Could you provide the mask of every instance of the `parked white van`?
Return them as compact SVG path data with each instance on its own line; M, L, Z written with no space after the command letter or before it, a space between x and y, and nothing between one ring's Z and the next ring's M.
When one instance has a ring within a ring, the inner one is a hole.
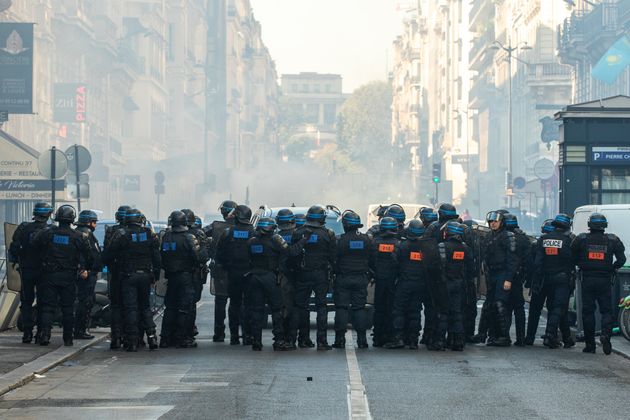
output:
M603 214L608 219L608 227L605 232L616 234L625 245L625 253L628 260L626 267L630 266L630 204L611 204L609 205L588 205L577 208L574 213L573 226L572 231L577 235L580 233L588 232L587 222L590 215L595 212Z

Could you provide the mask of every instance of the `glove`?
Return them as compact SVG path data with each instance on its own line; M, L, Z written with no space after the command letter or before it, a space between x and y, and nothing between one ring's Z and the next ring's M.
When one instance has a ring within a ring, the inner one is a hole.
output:
M158 283L157 282L160 278L160 271L154 271L153 276L152 284Z
M313 232L310 228L309 228L303 228L303 238L309 239Z

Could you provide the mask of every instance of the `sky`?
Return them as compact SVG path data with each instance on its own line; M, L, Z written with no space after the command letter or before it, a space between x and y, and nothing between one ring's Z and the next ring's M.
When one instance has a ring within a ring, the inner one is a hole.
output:
M343 91L349 93L361 85L374 80L386 80L388 65L391 69L392 42L402 29L403 12L397 10L413 2L409 0L250 0L256 18L262 25L263 39L276 63L278 74L306 72L339 73L343 76Z

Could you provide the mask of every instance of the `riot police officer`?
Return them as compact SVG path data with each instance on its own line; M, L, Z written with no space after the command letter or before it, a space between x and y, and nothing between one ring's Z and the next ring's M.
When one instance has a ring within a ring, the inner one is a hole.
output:
M173 346L184 348L196 347L193 334L193 311L196 295L195 279L193 273L200 262L200 246L195 236L188 229L186 215L180 211L173 211L170 216L171 229L164 234L160 245L162 264L168 283L167 293L165 299L165 310L162 325L160 347L165 348Z
M400 243L397 230L398 226L396 220L390 217L383 217L379 223L380 231L379 235L373 238L370 255L370 265L374 278L375 284L374 309L373 347L381 347L392 340L392 308L398 268L397 254Z
M228 310L230 334L230 345L240 345L239 334L239 326L242 330L243 345L251 345L251 308L247 299L248 281L246 274L249 270L249 250L246 242L253 236L255 232L250 220L252 215L251 209L244 205L238 205L233 211L233 216L235 220L235 224L229 228L225 234L221 236L217 245L216 262L228 272L228 294L230 301Z
M306 221L306 216L303 214L296 214L295 217L295 221L296 229L301 227L305 225Z
M366 309L369 263L371 244L370 236L357 231L362 227L360 216L352 210L346 210L342 215L342 222L344 233L338 239L334 289L335 315L335 335L334 348L345 348L345 338L347 325L350 320L350 307L352 311L352 322L357 335L357 347L362 348L368 348L366 332L368 322Z
M295 286L297 278L297 272L299 267L299 263L297 259L286 255L282 255L280 261L279 281L282 294L283 308L283 328L285 335L285 345L291 349L296 349L296 338L292 327L295 314L294 305ZM278 233L288 245L292 245L293 235L296 229L295 216L290 209L280 209L276 216L276 222L278 229Z
M122 293L117 264L116 260L111 260L106 262L108 269L108 289L110 304L110 309L111 323L110 321L111 336L110 349L117 349L121 347L123 330L122 297ZM103 249L105 253L115 232L124 227L125 223L125 216L127 211L131 210L131 207L127 205L121 205L115 213L115 217L117 224L107 227L105 231Z
M86 236L70 227L76 217L75 209L68 205L63 205L56 211L55 220L59 225L52 225L40 231L33 240L33 249L40 254L42 263L42 276L38 294L39 302L42 311L40 345L48 345L50 341L52 324L57 305L61 306L64 345L73 346L73 333L74 315L73 307L76 293L75 286L75 281L77 274L85 281L88 277L88 272L92 267L91 253Z
M588 220L589 233L583 233L577 236L571 246L572 253L581 271L582 315L586 345L583 351L587 353L595 353L595 301L598 305L601 317L601 332L600 341L605 354L609 355L612 350L610 338L612 332L611 283L617 270L625 264L626 260L623 243L616 235L604 233L608 223L606 217L599 213L592 213Z
M76 230L86 235L92 255L93 264L89 271L87 279L77 278L76 287L77 303L75 315L74 339L91 339L95 337L87 332L91 321L91 311L94 304L95 296L95 287L97 279L97 275L102 269L101 249L97 239L93 233L96 227L98 219L96 213L90 210L82 210L79 215Z
M481 257L481 247L480 245L483 241L485 227L481 227L474 220L466 220L462 222L466 227L465 231L466 243L468 245L473 256L474 272L468 278L466 284L466 291L463 312L463 316L465 339L467 343L475 343L475 329L477 314L478 288L481 275Z
M439 206L438 211L438 220L430 224L426 229L425 235L430 236L434 238L439 241L441 240L440 235L440 231L443 225L447 222L451 220L457 220L459 216L457 213L456 207L448 203L444 203Z
M106 251L106 261L116 260L121 287L123 304L125 343L126 350L130 352L137 351L138 343L145 330L147 334L149 347L152 351L158 347L155 324L151 313L149 299L151 285L159 279L161 264L158 236L149 228L142 225L143 216L139 209L129 209L125 216L125 227L116 231ZM144 331L140 331L139 324L143 327Z
M425 229L429 227L432 223L437 221L438 220L438 216L435 212L433 208L427 207L422 207L418 212L416 216L421 220Z
M390 217L397 221L398 229L397 234L401 239L405 231L404 225L406 218L406 214L404 210L401 205L395 204L390 205L385 212L384 217Z
M469 247L464 243L463 238L465 230L464 226L454 221L448 221L443 226L440 232L445 241L439 243L438 248L441 265L441 271L443 280L446 284L448 299L448 313L440 319L440 327L438 332L439 342L444 342L444 334L448 330L450 348L454 351L462 351L465 344L464 328L462 312L466 285L470 277L474 275L474 263L472 253Z
M415 219L410 221L404 233L404 237L396 250L396 259L398 263L398 275L396 280L392 310L393 338L389 343L385 344L385 348L396 349L406 346L411 349L417 349L419 336L421 328L421 314L422 306L429 304L430 299L429 270L430 265L435 266L438 260L436 252L435 241L423 236L425 230L421 221Z
M210 266L211 278L211 291L214 295L215 304L214 309L214 329L213 342L224 342L225 338L225 326L226 310L228 299L228 277L226 269L216 264L216 260L217 246L221 237L225 234L234 223L234 219L231 215L233 211L237 206L236 202L230 200L226 200L221 203L219 209L224 221L218 220L214 221L204 229L204 231L209 241L209 256L213 261Z
M513 233L505 229L504 222L504 214L494 211L487 214L487 221L492 231L484 245L484 260L489 272L487 277L489 308L491 312L491 317L494 321L492 326L495 331L494 338L488 345L503 346L509 346L511 342L509 332L509 312L510 292L518 265L518 259L516 253L516 239Z
M512 286L510 292L509 319L511 324L512 313L514 314L516 338L514 344L517 346L523 346L525 337L525 310L524 306L525 302L523 295L523 286L527 279L531 274L532 252L532 239L519 228L517 216L508 213L504 215L504 221L506 229L515 235L516 243L516 253L518 260L518 266L516 274L512 282Z
M272 319L273 347L275 351L295 350L295 346L286 345L282 314L282 296L278 276L281 257L293 253L294 255L300 252L306 242L307 238L303 238L291 247L287 244L281 236L274 233L277 227L274 220L264 216L258 222L256 228L256 235L248 240L250 266L248 295L251 302L252 318L252 350L257 351L262 350L262 328L267 315L265 304L270 306Z
M49 203L39 202L34 205L32 222L24 222L19 225L14 233L8 254L10 263L17 264L21 279L20 300L20 314L23 332L22 343L31 343L33 339L33 332L34 322L32 308L36 295L36 290L41 277L41 258L33 246L33 240L39 232L46 228L53 210ZM37 316L37 325L36 342L38 341L41 330L40 320L41 316L41 310Z
M301 259L300 268L295 289L295 305L297 326L294 321L293 331L299 330L298 346L302 348L313 347L309 331L309 300L312 292L315 296L315 304L317 312L317 350L328 350L332 349L327 340L327 302L326 297L330 286L329 277L330 271L335 266L336 250L336 238L333 231L325 227L326 219L326 211L322 206L314 205L307 210L305 226L296 230L293 236L293 243L305 236L309 236L309 241L305 244Z
M195 280L194 284L195 288L195 304L193 307L192 319L193 327L192 335L194 336L198 335L198 330L196 324L196 303L200 301L203 289L203 285L207 282L207 262L209 259L209 241L204 231L196 226L196 217L193 211L189 209L182 209L181 211L186 215L189 232L195 236L200 246L200 265L194 269L193 276Z
M558 214L550 224L554 228L547 232L543 231L543 235L538 239L534 248L534 258L535 282L532 281L532 297L530 306L526 344L531 345L534 341L542 306L546 300L548 313L546 330L543 343L547 348L558 348L557 331L562 319L565 317L572 288L572 277L575 270L575 264L571 251L571 244L574 238L570 232L571 220L567 214Z
M379 205L379 206L376 210L376 214L378 222L369 228L367 232L365 233L372 238L377 235L378 235L380 231L380 226L379 228L380 221L385 215L386 209L387 211L388 206Z

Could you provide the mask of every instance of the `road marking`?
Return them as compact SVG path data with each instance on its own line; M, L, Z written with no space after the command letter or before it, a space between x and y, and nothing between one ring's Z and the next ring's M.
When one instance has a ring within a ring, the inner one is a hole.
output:
M350 420L359 419L364 419L368 420L372 419L364 386L362 382L361 374L353 343L354 341L352 331L346 331L346 355L349 378L347 401L348 403L348 412Z

